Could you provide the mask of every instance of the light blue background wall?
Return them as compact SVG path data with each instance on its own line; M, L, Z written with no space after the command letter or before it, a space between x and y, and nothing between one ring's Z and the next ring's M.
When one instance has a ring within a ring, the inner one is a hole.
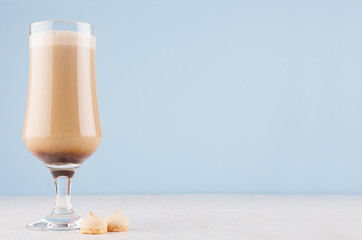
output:
M310 0L288 1L206 1L168 1L164 0L146 1L76 1L72 0L52 1L41 0L29 1L0 1L0 194L49 194L54 192L51 176L45 166L28 152L22 141L22 128L26 104L28 73L28 24L35 21L53 19L71 19L94 23L97 28L97 86L104 137L101 147L79 170L74 178L73 193L263 193L362 193L362 1L318 1Z

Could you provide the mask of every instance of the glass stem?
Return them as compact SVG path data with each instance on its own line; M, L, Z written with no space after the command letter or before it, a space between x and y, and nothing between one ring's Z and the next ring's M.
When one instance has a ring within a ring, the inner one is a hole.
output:
M55 204L53 212L57 213L62 212L69 212L73 211L71 203L71 194L70 196L71 188L71 180L72 179L67 176L59 176L54 179L56 188L56 197Z

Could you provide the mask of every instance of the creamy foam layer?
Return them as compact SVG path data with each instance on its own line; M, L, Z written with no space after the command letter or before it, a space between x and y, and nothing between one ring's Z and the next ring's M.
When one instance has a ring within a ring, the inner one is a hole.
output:
M64 31L56 30L54 31L48 31L32 33L29 37L30 47L31 48L39 46L48 45L74 45L92 48L95 49L95 45L96 41L95 37L94 37L88 33L80 33L72 31Z

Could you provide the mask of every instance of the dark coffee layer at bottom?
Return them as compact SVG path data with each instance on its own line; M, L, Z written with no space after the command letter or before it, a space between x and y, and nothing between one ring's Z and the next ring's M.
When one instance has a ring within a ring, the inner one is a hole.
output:
M92 153L86 152L34 152L35 157L36 156L47 165L56 166L66 165L71 164L80 164L88 158Z

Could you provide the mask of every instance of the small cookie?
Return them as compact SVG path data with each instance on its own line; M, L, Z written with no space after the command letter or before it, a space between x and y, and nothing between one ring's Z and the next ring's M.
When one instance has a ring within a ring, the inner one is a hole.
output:
M129 223L130 223L128 219L120 214L120 210L119 209L109 216L105 217L104 219L107 223L107 231L110 232L124 232L129 230Z
M89 213L89 217L82 221L81 224L81 233L84 234L102 234L107 233L107 222L103 219L95 215L90 211Z

